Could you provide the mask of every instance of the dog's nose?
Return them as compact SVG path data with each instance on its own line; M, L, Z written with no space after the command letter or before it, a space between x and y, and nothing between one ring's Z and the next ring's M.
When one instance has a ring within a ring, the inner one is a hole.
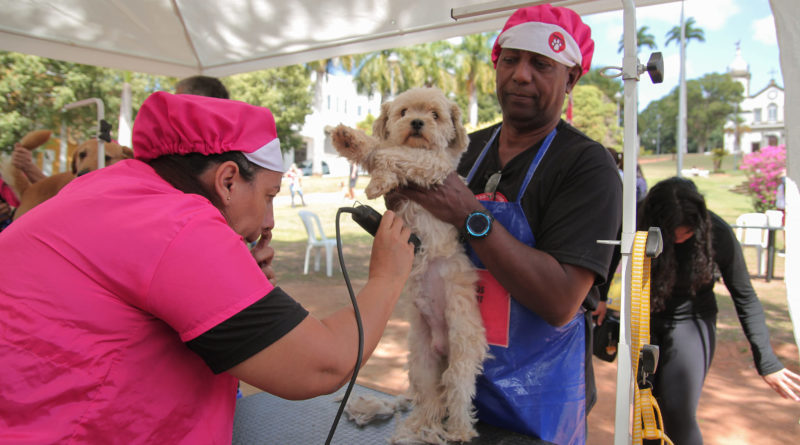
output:
M418 131L419 130L424 126L424 122L423 121L419 119L416 119L411 122L411 126L412 126L414 130Z

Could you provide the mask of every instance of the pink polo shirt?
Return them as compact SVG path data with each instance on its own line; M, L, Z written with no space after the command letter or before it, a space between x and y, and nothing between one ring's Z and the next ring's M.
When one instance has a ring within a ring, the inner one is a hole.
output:
M226 373L214 375L202 359L184 344L267 295L272 288L240 237L228 226L218 210L203 197L179 192L159 177L149 166L137 160L127 160L75 179L54 198L31 210L0 234L0 420L0 443L231 443L237 379Z

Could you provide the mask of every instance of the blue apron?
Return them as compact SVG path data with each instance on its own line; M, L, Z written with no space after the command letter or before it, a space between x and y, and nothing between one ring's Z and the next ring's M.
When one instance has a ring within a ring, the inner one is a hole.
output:
M493 425L530 435L559 444L585 444L585 383L584 370L585 348L584 315L579 311L569 323L561 327L553 327L514 299L491 275L467 243L467 252L479 272L478 299L492 356L484 362L484 372L477 380L477 392L474 402L480 420ZM498 222L519 241L533 248L536 242L520 202L521 198L542 158L548 149L556 133L555 128L546 138L530 165L516 200L512 202L495 200L485 194L476 196ZM470 183L498 133L498 128L480 154L466 179Z

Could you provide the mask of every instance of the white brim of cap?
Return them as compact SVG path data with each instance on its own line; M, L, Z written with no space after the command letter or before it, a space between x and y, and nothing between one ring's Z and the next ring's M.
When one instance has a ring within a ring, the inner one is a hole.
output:
M546 56L569 67L581 64L582 56L579 47L573 37L560 26L552 24L537 22L525 22L512 27L503 32L498 38L498 43L501 48L515 49L529 51ZM557 31L563 37L565 46L562 51L555 51L550 44L550 36Z
M280 148L280 143L278 138L274 139L258 149L250 153L242 152L249 161L259 166L269 170L282 173L285 171L282 154Z

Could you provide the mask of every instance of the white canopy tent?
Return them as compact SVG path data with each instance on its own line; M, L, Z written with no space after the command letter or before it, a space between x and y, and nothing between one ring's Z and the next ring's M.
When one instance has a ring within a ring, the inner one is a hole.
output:
M512 10L520 6L542 3L546 1L416 0L298 0L281 2L261 0L0 0L3 12L0 16L0 49L81 63L148 73L182 77L195 74L220 76L438 40L480 32L499 30ZM794 282L789 271L798 270L800 243L794 236L800 232L800 129L800 79L794 74L800 71L800 19L795 0L770 0L776 22L786 97L786 124L788 155L786 258L786 286L796 339L800 340L800 285ZM635 8L674 0L550 0L553 5L570 7L582 15L624 9L625 54L624 58L625 88L625 171L634 171L637 162L636 131L636 85L639 75L634 41L636 32ZM623 347L630 343L629 329L625 328L620 350L617 398L616 445L630 442L628 411L624 403L631 400L629 358ZM624 175L623 250L623 272L630 284L629 257L635 223L635 175ZM630 291L629 283L623 291L623 306ZM451 12L463 18L453 20Z
M282 1L248 0L28 0L0 0L3 12L0 16L0 40L3 49L81 63L177 77L200 74L218 77L261 69L415 44L475 33L501 29L509 11L484 14L479 10L524 3L511 1L482 2L478 0L304 0ZM582 15L621 9L620 0L555 0L550 3L571 7ZM478 10L479 15L454 21L451 17L451 8ZM662 3L666 0L636 0L639 6Z

